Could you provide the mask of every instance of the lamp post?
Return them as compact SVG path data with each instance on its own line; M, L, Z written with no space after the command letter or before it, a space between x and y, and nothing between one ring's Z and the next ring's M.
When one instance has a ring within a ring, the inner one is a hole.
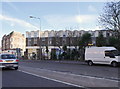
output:
M29 16L31 18L38 19L40 23L40 32L41 30L41 19L39 17ZM40 60L42 57L41 53L42 55L41 43L41 33L40 35Z
M41 19L39 17L29 16L30 18L34 18L39 20L40 22L40 31L41 29Z

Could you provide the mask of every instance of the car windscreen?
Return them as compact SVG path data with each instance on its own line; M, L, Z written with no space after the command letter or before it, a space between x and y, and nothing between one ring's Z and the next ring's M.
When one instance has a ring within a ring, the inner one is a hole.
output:
M1 59L16 59L15 55L14 55L4 54L6 55L1 55Z

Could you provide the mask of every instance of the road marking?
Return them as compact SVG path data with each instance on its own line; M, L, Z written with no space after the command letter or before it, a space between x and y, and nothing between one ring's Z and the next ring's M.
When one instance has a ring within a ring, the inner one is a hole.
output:
M117 82L118 83L120 81L116 80L115 80L107 78L101 77L97 77L86 75L81 75L70 73L63 72L52 70L39 68L34 68L40 70L53 72L61 74L66 74L74 76L82 77L91 78L98 79L102 79L110 81ZM34 67L23 66L28 68L32 68Z
M111 81L118 82L120 81L116 80L115 80L107 78L101 77L97 77L86 75L80 75L71 73L67 73L58 71L45 69L37 68L34 69L44 70L47 71L54 72L62 74L67 74L80 77L85 77L97 79L102 79Z
M18 71L28 74L38 77L44 78L48 80L51 80L57 82L62 83L76 87L85 88L85 87L78 85L66 82L55 79L50 78L43 76L32 73L26 71L20 70L18 70Z

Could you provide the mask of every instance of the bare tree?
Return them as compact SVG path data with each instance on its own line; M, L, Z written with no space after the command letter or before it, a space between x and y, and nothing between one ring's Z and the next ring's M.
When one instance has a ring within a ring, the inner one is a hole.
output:
M73 46L72 45L75 47L76 50L79 43L79 37L75 36L75 31L69 31L68 37L69 39L69 46ZM72 40L75 40L71 38L73 38L76 37L76 41L74 41ZM74 42L74 46L73 43L73 42Z
M106 3L106 6L104 7L104 11L102 15L100 15L100 17L99 21L102 25L104 27L109 30L114 30L117 34L116 33L117 37L120 37L120 1L116 2L110 2Z
M55 45L58 46L58 47L61 51L62 48L59 46L61 46L60 41L60 36L58 35L58 31L55 31L54 33L55 41Z

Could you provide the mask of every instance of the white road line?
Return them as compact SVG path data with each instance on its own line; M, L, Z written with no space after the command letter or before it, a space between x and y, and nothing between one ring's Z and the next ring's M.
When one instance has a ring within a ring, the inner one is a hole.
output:
M96 77L87 75L79 75L71 73L67 73L58 71L51 70L38 68L34 68L37 69L47 71L53 72L61 74L66 74L75 76L82 77L91 78L98 79L102 79L110 81L117 82L118 83L120 81L111 79ZM27 68L31 68L33 67L29 67Z
M35 68L37 69L44 70L52 72L54 72L62 74L67 74L80 77L84 77L97 79L102 79L111 81L118 82L120 82L118 80L114 80L105 78L97 77L85 75L79 75L71 73L68 73L57 71L45 69Z
M50 78L43 76L42 76L32 73L26 71L20 70L18 70L18 71L28 74L38 77L44 78L48 80L51 80L57 82L62 83L76 87L78 87L85 88L85 87L78 85L66 82L55 79Z

